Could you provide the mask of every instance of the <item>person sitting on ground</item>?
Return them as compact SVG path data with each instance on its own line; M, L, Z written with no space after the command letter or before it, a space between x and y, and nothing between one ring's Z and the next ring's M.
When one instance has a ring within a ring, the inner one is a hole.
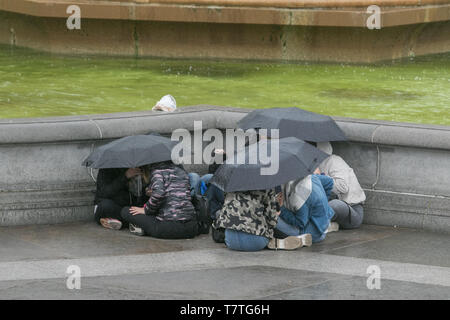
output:
M213 161L208 167L208 173L200 177L198 173L193 172L189 173L189 177L191 188L191 196L200 195L205 195L206 191L209 186L209 182L213 176L220 165L224 163L226 156L226 152L222 149L213 149L211 156Z
M278 197L281 207L280 214L277 226L277 231L287 236L295 236L307 233L311 234L313 243L319 242L325 239L326 234L330 224L331 219L334 215L334 210L328 205L328 198L331 194L333 186L333 181L329 176L313 174L301 179L291 181L282 186L282 192Z
M221 164L225 163L226 157L226 152L222 149L214 149L211 155L213 159L212 163L208 167L208 174L206 174L201 177L196 173L189 173L191 188L191 194L193 197L197 195L205 196L207 204L207 213L209 217L209 220L213 222L216 218L216 212L223 207L224 199L224 192L216 186L208 182L213 176ZM219 229L214 228L214 223L212 226L212 237L215 242L222 243L224 242L224 234L225 230L221 228Z
M192 238L198 235L198 229L197 216L193 205L191 201L189 179L187 173L180 167L169 161L151 165L150 170L150 183L146 191L149 199L143 207L132 206L123 208L121 212L122 218L129 223L131 233L139 235L145 235L157 238L168 239L179 239Z
M121 229L123 225L123 221L120 213L123 207L128 206L141 206L149 199L145 194L145 185L149 182L148 171L145 166L140 168L134 168L124 169L120 168L100 169L97 176L95 200L94 201L94 213L95 221L106 228L116 230ZM139 180L141 183L139 187Z
M225 229L225 244L229 249L241 251L258 251L267 247L270 249L284 249L291 250L296 249L304 245L311 245L307 236L301 237L289 237L278 243L277 239L274 239L274 230L277 224L279 206L276 197L275 190L272 189L264 191L249 191L233 192L227 193L225 199L223 207L217 213L217 217L214 223L217 229L221 228Z
M337 222L342 229L353 229L361 226L363 219L363 204L366 199L365 193L361 187L355 174L352 168L339 156L332 154L332 145L328 142L318 142L317 147L326 153L331 155L321 163L319 167L320 172L332 178L334 182L334 185L332 191L337 197L329 202L330 207L334 210L335 215L332 219L333 222Z

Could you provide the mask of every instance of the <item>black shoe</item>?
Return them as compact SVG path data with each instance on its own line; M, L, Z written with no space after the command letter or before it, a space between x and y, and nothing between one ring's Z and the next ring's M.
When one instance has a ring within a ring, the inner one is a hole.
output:
M212 236L213 240L217 243L225 243L225 229L221 228L217 229L213 227L212 228Z
M275 228L274 231L274 235L273 237L277 239L284 239L288 237L288 235L279 230Z
M210 224L209 224L205 222L198 222L198 233L201 234L209 234Z

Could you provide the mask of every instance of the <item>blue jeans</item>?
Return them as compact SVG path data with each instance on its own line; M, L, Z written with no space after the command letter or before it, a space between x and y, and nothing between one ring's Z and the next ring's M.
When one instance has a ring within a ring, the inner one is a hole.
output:
M233 250L242 251L258 251L263 249L269 244L269 239L263 236L255 235L240 231L229 229L225 229L225 243L228 248Z
M300 231L299 228L295 227L296 226L291 225L286 222L280 217L278 217L277 226L276 224L276 229L288 236L298 236L300 235Z
M308 233L312 235L312 242L315 243L323 241L325 239L326 233L324 232L320 232L320 230L314 221L309 220L304 228L301 230L297 227L289 224L280 217L279 216L277 226L276 228L287 235L293 235L306 234ZM330 220L323 220L328 224L320 226L326 230L330 222ZM284 212L290 212L289 210L282 206L281 211ZM298 230L299 234L290 234L286 232L291 232L295 233L294 230ZM302 215L302 209L298 209L297 215ZM282 227L285 227L285 231L283 231ZM280 220L284 222L280 223Z
M327 176L311 175L312 185L312 190L310 195L303 205L296 211L292 212L285 207L281 207L279 219L280 217L287 223L299 229L301 234L307 233L311 234L313 243L321 241L325 239L327 229L330 223L331 218L335 215L335 213L328 203L328 197L331 192L333 185L333 180Z
M190 173L188 174L191 188L191 196L197 195L201 195L201 191L200 186L201 188L201 182L204 182L206 185L213 176L213 174L206 174L201 177L196 173Z

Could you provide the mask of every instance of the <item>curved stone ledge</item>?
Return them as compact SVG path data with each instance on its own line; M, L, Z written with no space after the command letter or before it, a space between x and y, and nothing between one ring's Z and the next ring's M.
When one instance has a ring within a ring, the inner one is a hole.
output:
M22 143L37 143L75 141L119 138L127 135L147 133L152 130L156 132L167 134L178 128L193 130L194 120L201 120L204 129L213 128L223 129L236 127L236 122L252 110L204 105L183 107L174 113L165 113L149 111L100 115L59 117L55 118L21 119L0 120L0 144ZM450 150L450 127L444 126L401 123L382 121L333 117L351 141L391 145Z
M101 115L94 115L31 119L18 119L0 120L0 199L0 225L10 225L44 223L57 223L91 219L95 186L88 169L81 167L81 162L95 147L122 136L147 133L153 131L169 136L174 129L181 128L193 130L195 121L202 121L202 129L215 128L222 129L235 128L237 122L251 110L204 105L184 107L171 114L147 111ZM336 121L349 138L348 142L333 143L335 153L341 155L354 169L367 195L365 223L404 226L450 233L450 127L335 117ZM207 168L202 165L185 166L188 171L202 172Z
M203 5L238 6L271 7L286 7L284 8L295 7L299 8L310 7L323 8L330 7L334 8L345 7L366 7L372 5L386 6L390 7L401 6L417 6L429 4L439 4L448 3L448 0L156 0L158 1L150 0L122 0L122 2L145 4L149 3L170 4L186 4ZM112 2L117 2L117 0L106 0ZM105 2L101 0L97 2Z
M356 119L346 119L335 116L335 119L341 128L346 134L350 141L355 141L380 144L426 148L450 150L450 127L446 126L416 124L408 123L400 123L385 121L376 121Z
M214 23L243 23L320 26L343 26L366 27L367 8L372 5L376 5L382 8L383 26L391 26L449 20L449 4L447 0L300 0L195 0L160 0L118 1L84 0L76 3L83 13L83 18L96 19L142 21L205 22ZM71 1L59 0L0 0L0 10L38 17L57 18L67 18L67 7L75 3Z
M409 57L448 52L450 47L447 35L450 29L450 3L445 0L412 0L304 1L205 0L191 1L184 0L136 1L105 1L85 0L76 2L81 11L81 30L68 30L66 23L69 16L67 9L74 1L58 0L0 0L0 43L54 53L76 55L96 54L116 56L210 59L227 59L275 61L319 61L361 63L389 61ZM367 29L367 22L371 14L367 7L374 4L380 6L380 29Z

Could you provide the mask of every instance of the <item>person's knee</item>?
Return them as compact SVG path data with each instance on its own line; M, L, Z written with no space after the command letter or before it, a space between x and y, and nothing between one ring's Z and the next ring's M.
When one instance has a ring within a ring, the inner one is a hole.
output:
M108 216L108 212L110 212L115 205L114 201L113 201L109 199L101 199L95 206L94 218L98 222L96 223L100 223L100 219L104 217Z
M129 220L130 212L129 213L130 207L124 207L121 209L120 216L126 221L128 221Z
M341 201L343 200L334 199L328 202L330 207L334 209L333 210L337 209L341 209L344 206L346 206L345 202Z
M330 201L329 201L328 205L332 208L336 215L340 215L344 213L344 214L348 214L349 208L349 206L344 202L341 200L335 199Z
M189 178L190 188L191 196L193 196L198 193L198 186L200 182L200 176L196 173L192 172L188 174Z
M200 177L197 173L193 172L189 173L188 174L189 180L191 187L196 185L200 181Z
M212 179L213 175L214 174L207 174L203 175L200 179L202 181L207 184L208 184L211 179Z
M107 199L101 199L97 204L97 208L96 212L98 212L106 210L111 207L115 205L115 202L113 200Z
M355 208L340 200L335 199L329 202L329 206L332 208L335 213L335 215L332 220L339 223L340 228L345 229L352 229L359 228L363 221L363 212L362 208Z

